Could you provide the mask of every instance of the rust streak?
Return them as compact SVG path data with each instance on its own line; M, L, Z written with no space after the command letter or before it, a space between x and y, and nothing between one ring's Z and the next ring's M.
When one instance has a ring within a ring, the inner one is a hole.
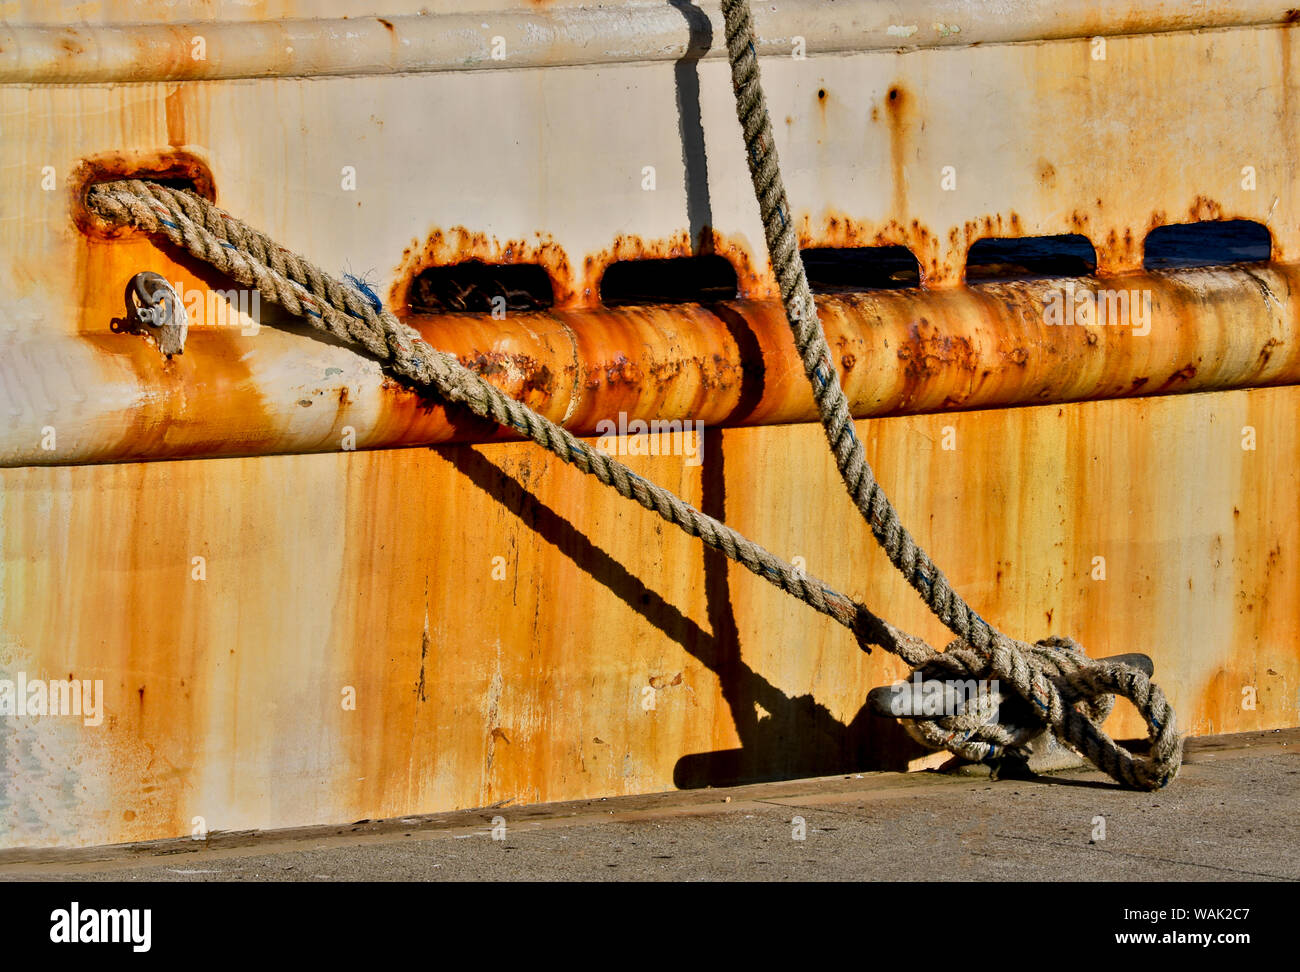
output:
M476 259L487 264L535 264L547 271L552 284L555 306L559 308L574 306L576 302L573 275L567 254L548 234L537 233L533 240L519 239L501 241L488 234L458 226L447 229L432 229L423 243L414 240L405 250L393 276L394 282L390 290L389 305L396 313L405 314L409 305L413 282L420 272L431 267L448 266Z

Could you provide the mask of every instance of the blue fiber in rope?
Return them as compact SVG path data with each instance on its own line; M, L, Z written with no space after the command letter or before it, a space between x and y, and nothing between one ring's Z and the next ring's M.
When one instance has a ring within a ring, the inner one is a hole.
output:
M344 279L368 301L375 312L381 312L383 308L381 300L365 279L348 273L344 273Z

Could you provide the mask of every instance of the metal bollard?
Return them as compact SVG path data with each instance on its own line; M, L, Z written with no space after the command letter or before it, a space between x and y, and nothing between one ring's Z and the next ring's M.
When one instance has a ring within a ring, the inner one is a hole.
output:
M1050 729L1045 729L1023 745L1028 754L1024 758L1008 755L992 764L970 762L955 756L941 767L941 771L966 776L988 777L1036 775L1072 769L1084 765L1085 760L1071 748L1061 743ZM923 684L905 683L876 687L867 694L868 707L876 715L898 719L926 718ZM1032 715L1018 698L999 694L1002 721L1012 727L1031 724ZM1154 663L1148 655L1137 653L1126 653L1099 660L1123 664L1140 670L1150 678L1154 673ZM943 713L956 712L968 701L951 685L943 683L941 699Z

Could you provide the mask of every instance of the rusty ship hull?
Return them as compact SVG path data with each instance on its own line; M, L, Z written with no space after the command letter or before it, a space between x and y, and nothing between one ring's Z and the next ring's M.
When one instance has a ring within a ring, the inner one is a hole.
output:
M947 637L880 553L840 484L779 304L748 179L716 6L473 1L430 8L398 0L379 18L360 1L275 0L250 7L112 2L68 6L65 18L20 2L0 30L0 677L102 682L102 720L0 715L0 848L74 847L930 764L895 725L865 712L865 692L906 673L897 658L861 652L843 630L541 450L417 395L350 350L317 339L267 303L255 314L209 269L155 239L101 225L83 205L87 185L131 176L186 184L326 269L357 274L428 339L574 433L596 437L606 421L700 421L705 431L669 455L624 438L621 457L635 470L938 645ZM1293 9L1270 3L1019 2L996 16L974 3L795 2L755 11L764 79L801 243L808 251L906 248L917 273L906 287L827 287L818 304L871 464L915 536L979 612L1019 638L1069 633L1095 655L1146 652L1188 735L1294 727L1300 691L1300 181L1292 157L1300 122ZM550 301L502 315L420 304L422 274L473 262L544 270ZM735 275L729 300L608 300L603 287L616 264L720 258ZM182 355L163 357L149 336L123 327L123 287L144 269L202 296ZM1266 253L1193 267L1152 266L1146 241L1163 226L1234 222L1265 228ZM1096 264L1083 275L969 272L978 241L1066 236L1086 239ZM1067 292L1126 291L1150 311L1143 328L1043 319ZM1143 734L1137 714L1121 705L1105 727L1118 738Z

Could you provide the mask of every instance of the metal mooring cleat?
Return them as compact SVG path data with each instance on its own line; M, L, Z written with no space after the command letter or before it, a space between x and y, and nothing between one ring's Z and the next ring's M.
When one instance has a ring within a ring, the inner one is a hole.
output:
M991 687L979 686L973 692L974 681L923 679L914 673L913 679L875 688L868 693L867 700L870 710L877 715L899 719L915 739L928 745L908 724L916 720L978 712L982 720L996 721L1013 735L1022 736L1038 721L1024 700ZM939 771L960 775L991 778L1032 776L1076 768L1085 764L1083 757L1061 742L1050 729L1044 729L998 757L980 763L953 756ZM1127 653L1098 660L1134 667L1151 678L1154 673L1153 660L1145 654Z

